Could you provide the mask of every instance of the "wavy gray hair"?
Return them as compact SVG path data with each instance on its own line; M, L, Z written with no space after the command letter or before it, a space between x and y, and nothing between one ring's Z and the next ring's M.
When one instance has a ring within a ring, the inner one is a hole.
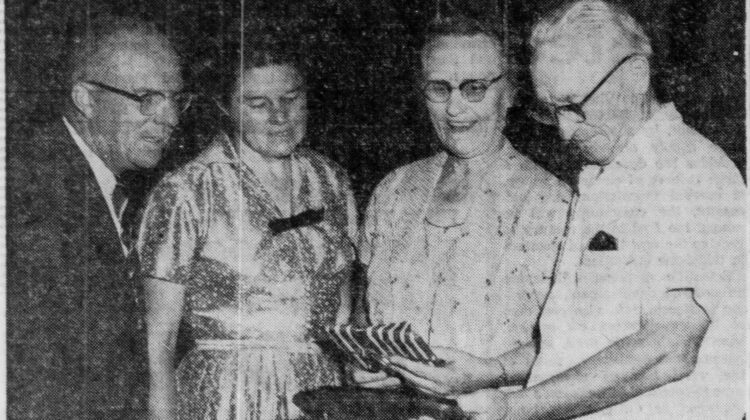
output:
M536 53L540 47L546 44L554 44L562 40L578 42L584 46L599 45L608 47L604 50L624 55L633 54L639 54L648 57L652 55L651 41L642 27L631 15L628 11L617 5L600 0L578 0L566 4L555 9L543 17L534 25L529 41L532 52Z

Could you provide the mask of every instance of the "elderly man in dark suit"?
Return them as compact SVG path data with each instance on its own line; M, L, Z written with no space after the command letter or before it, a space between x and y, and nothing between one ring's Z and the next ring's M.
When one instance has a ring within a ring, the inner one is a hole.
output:
M178 56L165 36L147 23L132 19L108 19L90 23L85 39L76 46L73 56L66 110L54 125L36 128L32 137L8 139L7 207L8 257L8 417L30 419L84 419L141 418L145 410L147 381L144 334L138 300L138 284L129 274L133 258L130 251L133 200L129 203L120 180L124 173L156 166L178 120L179 114L188 104L182 88Z

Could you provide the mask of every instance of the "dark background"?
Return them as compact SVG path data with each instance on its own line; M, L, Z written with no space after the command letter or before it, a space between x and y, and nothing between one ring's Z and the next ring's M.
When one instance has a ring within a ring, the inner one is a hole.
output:
M534 19L555 3L548 0L473 0L469 1L421 0L323 0L302 2L291 0L245 0L244 8L239 1L179 0L12 0L6 1L7 142L28 141L35 128L60 117L61 101L66 100L63 71L73 34L101 11L140 16L154 21L174 38L186 65L185 76L189 86L203 97L188 111L175 135L175 142L159 169L160 173L192 158L218 129L218 113L210 98L217 96L220 79L213 71L223 65L226 40L239 32L239 13L275 22L303 34L310 70L308 75L310 116L306 143L348 168L361 210L375 184L390 170L436 151L435 141L422 101L414 87L422 27L437 14L463 13L488 19L506 34L509 45L522 67L529 60L524 40ZM654 44L654 79L660 99L674 101L689 124L723 148L744 174L745 164L744 3L738 0L722 1L638 0L622 1L646 27ZM554 132L534 125L525 116L522 106L530 92L527 74L521 80L520 108L510 111L508 136L517 147L566 180L576 166L575 158L566 153Z

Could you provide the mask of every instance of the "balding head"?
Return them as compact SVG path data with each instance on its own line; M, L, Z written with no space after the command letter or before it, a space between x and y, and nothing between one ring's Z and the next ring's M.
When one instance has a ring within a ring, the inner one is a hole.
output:
M116 76L123 63L132 53L162 57L175 66L179 66L179 58L168 38L151 23L134 18L106 16L92 21L85 32L76 40L69 67L70 87L79 82L89 80L100 80L105 81Z
M179 60L167 37L150 24L136 19L107 17L91 21L84 38L78 42L72 55L73 60L70 67L70 106L67 113L67 118L86 143L104 162L114 174L118 174L126 170L138 170L152 167L157 164L178 121L179 112L183 108L177 96L182 89ZM156 98L156 105L147 105L155 102L145 97Z

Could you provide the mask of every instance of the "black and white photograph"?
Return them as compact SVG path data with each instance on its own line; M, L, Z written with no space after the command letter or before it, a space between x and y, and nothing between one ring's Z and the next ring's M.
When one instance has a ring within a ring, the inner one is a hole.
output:
M4 418L23 420L382 420L745 419L748 411L746 52L746 4L738 0L66 0L8 0L4 2L5 68L4 213L5 373Z

